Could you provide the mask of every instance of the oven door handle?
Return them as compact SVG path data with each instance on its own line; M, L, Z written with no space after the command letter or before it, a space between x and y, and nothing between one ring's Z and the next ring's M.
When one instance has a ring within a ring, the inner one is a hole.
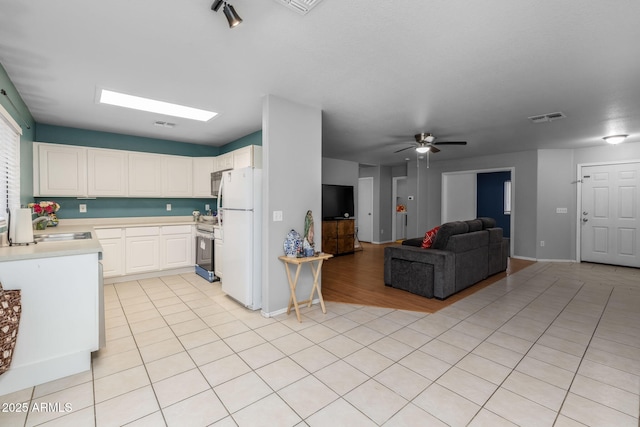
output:
M214 238L213 233L211 232L207 232L196 230L196 235L197 237L201 237L207 239L213 240Z

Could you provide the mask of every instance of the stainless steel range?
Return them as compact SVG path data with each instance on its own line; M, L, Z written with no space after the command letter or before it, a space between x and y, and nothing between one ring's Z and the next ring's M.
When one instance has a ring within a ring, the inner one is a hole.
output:
M196 265L195 269L196 273L210 282L217 281L221 279L215 275L215 271L214 240L219 233L219 229L214 222L202 221L196 224Z

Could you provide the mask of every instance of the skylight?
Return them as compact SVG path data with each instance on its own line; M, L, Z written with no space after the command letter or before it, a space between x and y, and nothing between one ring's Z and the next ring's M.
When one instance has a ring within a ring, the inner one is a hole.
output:
M201 121L207 121L215 117L218 113L176 104L125 94L108 90L102 89L99 101L101 103L166 115Z

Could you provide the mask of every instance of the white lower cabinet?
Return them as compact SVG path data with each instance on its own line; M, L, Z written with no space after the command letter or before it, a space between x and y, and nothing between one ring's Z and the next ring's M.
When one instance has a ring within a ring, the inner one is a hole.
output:
M223 245L222 240L218 239L214 239L214 273L216 276L221 278L223 274L222 267L222 255Z
M193 225L178 225L97 229L96 233L103 249L102 258L104 277L108 278L126 275L152 272L187 267L195 265L194 254Z
M162 254L161 265L162 269L166 269L184 267L194 265L193 256L193 247L192 226L188 225L182 225L178 226L162 226L160 241Z
M95 231L103 250L101 262L103 266L103 277L110 277L119 276L124 274L124 245L122 237L122 229L99 229Z
M125 273L130 274L146 272L159 270L160 266L159 257L159 227L134 227L125 229Z

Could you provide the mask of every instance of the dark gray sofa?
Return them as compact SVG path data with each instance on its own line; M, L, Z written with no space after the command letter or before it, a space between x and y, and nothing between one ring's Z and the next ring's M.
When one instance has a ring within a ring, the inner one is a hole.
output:
M384 281L387 286L401 289L430 298L444 299L494 274L506 270L509 248L508 239L503 238L502 229L495 227L495 220L491 218L480 218L473 220L444 223L439 229L431 249L421 249L422 238L410 239L399 245L386 247L384 253Z

